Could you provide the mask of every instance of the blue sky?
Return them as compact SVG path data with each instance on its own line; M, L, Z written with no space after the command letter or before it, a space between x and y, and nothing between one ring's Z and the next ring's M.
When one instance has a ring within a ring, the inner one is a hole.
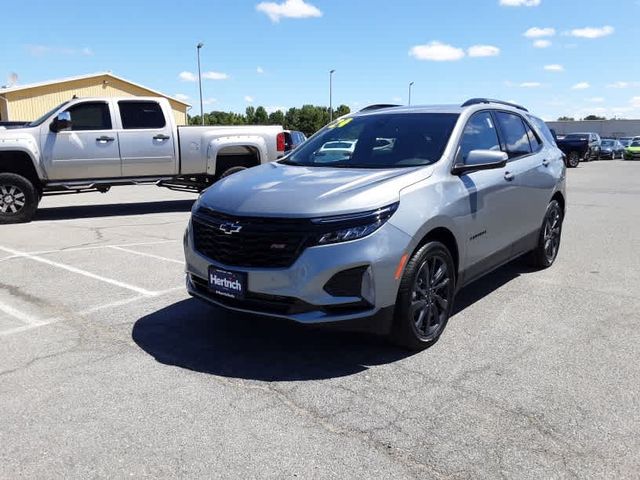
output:
M23 84L107 70L170 95L184 96L194 106L191 113L199 113L196 73L196 44L202 40L202 69L209 73L203 83L205 109L243 111L249 105L284 108L308 103L328 105L328 71L334 68L334 105L344 103L356 109L370 103L407 102L408 82L414 81L412 103L455 103L479 95L521 102L548 120L561 115L584 116L590 113L640 119L640 0L276 0L267 3L256 0L157 0L153 2L112 0L108 2L66 0L62 2L32 0L28 2L5 2L2 11L3 32L0 47L0 85L14 72Z

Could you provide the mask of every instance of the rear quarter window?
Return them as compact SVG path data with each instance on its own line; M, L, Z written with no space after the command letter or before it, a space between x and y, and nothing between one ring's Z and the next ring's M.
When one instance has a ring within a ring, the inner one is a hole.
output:
M161 107L157 102L149 101L118 101L123 129L146 129L161 128L165 127L166 123Z

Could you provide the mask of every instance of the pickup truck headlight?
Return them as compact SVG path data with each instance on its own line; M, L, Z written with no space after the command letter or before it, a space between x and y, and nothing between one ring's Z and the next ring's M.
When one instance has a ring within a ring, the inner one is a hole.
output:
M323 217L312 219L312 222L323 231L316 238L316 245L323 245L336 243L359 239L369 235L378 229L394 214L398 207L399 201L388 206L375 210L365 212L328 217Z

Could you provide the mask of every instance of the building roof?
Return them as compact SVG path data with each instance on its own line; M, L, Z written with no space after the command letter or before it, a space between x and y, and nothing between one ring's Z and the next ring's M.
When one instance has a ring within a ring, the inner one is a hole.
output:
M169 99L176 102L187 106L191 106L190 104L182 100L169 96L158 91L126 79L107 71L108 72L100 72L78 76L41 82L22 85L18 85L9 87L0 87L0 95L7 93L24 90L56 84L88 79L104 76L108 76L110 77L148 91L152 93Z

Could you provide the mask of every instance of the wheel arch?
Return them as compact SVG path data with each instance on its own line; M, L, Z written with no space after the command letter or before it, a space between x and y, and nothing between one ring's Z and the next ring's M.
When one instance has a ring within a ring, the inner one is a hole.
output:
M552 200L557 200L561 207L563 216L564 217L566 204L564 196L560 191L556 191L553 195L551 199Z
M437 241L445 245L451 254L452 258L454 262L456 279L456 283L458 283L460 263L460 250L455 236L451 230L445 227L435 227L428 231L422 238L412 253L412 255L424 245L430 241Z
M28 152L20 150L0 150L0 173L12 173L20 175L31 181L36 188L40 189L41 187L40 177L37 170L32 157Z

